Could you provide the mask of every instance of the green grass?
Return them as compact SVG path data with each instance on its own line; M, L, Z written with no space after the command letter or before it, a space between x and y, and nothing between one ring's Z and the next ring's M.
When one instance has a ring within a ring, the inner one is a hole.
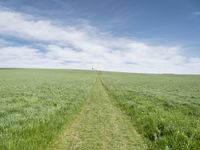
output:
M116 73L103 72L97 79L97 72L89 71L67 70L33 69L0 69L0 149L5 150L28 150L49 149L58 147L70 149L130 149L134 147L137 149L142 149L146 142L149 149L156 150L196 150L200 149L200 76L188 75L163 75Z
M52 147L56 150L60 149L61 150L76 150L74 149L81 150L143 150L147 149L146 145L143 139L136 131L130 122L130 120L121 112L119 108L116 108L113 104L102 85L100 78L98 77L96 82L93 87L85 104L80 113L76 119L70 127L65 129L55 141Z
M51 70L18 69L0 69L0 149L5 150L9 149L16 150L20 150L24 149L28 150L35 149L45 149L62 128L72 120L74 115L79 111L85 100L88 93L95 81L96 77L96 72L81 71Z
M195 150L200 149L200 76L186 75L154 75L134 74L112 73L104 73L103 76L104 86L118 107L119 106L132 120L133 124L141 134L145 136L149 144L149 149L156 149L190 150Z

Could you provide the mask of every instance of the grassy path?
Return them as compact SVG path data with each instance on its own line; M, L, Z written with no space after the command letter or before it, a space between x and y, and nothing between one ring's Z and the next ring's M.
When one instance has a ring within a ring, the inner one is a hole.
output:
M126 116L117 108L112 103L103 87L99 77L98 77L96 82L91 91L88 99L85 105L79 115L69 128L63 131L62 134L57 137L53 145L53 149L58 150L65 150L63 149L70 150L134 150L134 149L138 150L142 150L147 149L143 141L143 140L133 127Z

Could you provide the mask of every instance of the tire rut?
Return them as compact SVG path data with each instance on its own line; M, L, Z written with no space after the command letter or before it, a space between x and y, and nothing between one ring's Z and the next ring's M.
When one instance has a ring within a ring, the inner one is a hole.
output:
M129 120L117 107L113 105L101 82L100 76L98 76L96 81L89 95L88 99L82 109L82 110L70 127L63 131L55 140L53 144L51 149L60 150L119 150L143 150L147 149L146 145L143 139L136 131L132 125Z

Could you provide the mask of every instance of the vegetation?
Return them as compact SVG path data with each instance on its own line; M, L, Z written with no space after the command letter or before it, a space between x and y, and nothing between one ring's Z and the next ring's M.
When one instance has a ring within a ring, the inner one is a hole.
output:
M109 149L145 149L147 143L149 149L156 150L196 150L200 149L200 76L194 75L163 75L116 73L103 72L99 75L94 71L59 70L37 69L0 69L0 149L4 150L41 149Z
M169 149L178 150L195 150L200 149L200 76L188 75L154 75L134 74L112 73L104 73L103 76L104 86L109 94L117 105L130 117L134 125L138 130L141 134L145 136L149 144L149 149L160 149L165 150Z
M59 132L63 128L70 124L70 121L73 120L73 116L79 111L96 79L96 73L90 73L86 71L48 70L20 69L1 69L0 72L0 149L5 150L10 149L15 150L19 149L20 150L25 149L29 150L34 149L45 149Z
M55 140L54 144L52 146L53 149L58 150L101 150L146 150L146 145L143 139L136 131L129 120L120 110L120 109L115 107L103 87L99 77L98 77L85 104L80 113L76 119L70 127L63 130L61 134Z

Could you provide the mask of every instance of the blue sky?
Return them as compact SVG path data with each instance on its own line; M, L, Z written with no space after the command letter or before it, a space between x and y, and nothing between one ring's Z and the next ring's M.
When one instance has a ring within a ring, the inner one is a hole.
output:
M30 67L53 68L70 68L89 69L93 66L102 70L137 72L160 73L200 73L200 1L198 0L103 0L45 0L8 0L0 2L0 67ZM32 58L32 62L29 61L29 57Z

